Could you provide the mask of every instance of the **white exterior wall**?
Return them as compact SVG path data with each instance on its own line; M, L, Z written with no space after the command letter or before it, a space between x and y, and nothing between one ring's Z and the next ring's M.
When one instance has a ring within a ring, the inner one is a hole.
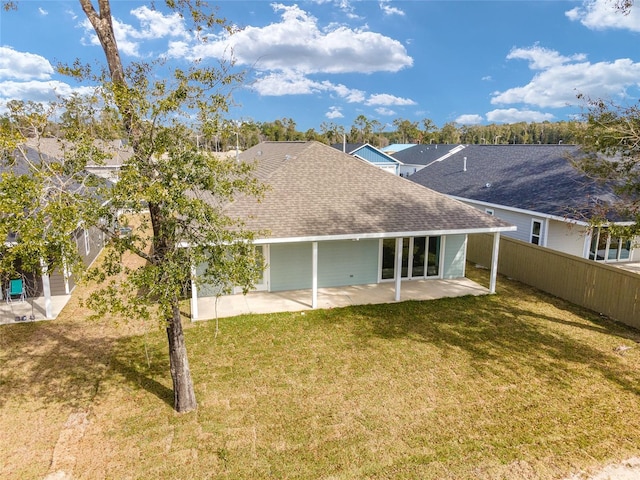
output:
M584 227L579 225L571 224L554 220L549 220L549 228L547 246L548 247L561 252L585 258L584 257L585 247L585 242L588 241L588 233Z
M531 240L532 217L542 222L542 228L541 237L544 238L545 233L544 229L545 225L544 219L539 217L533 217L523 213L515 212L494 207L488 207L465 201L469 205L474 207L482 211L491 210L493 211L493 215L514 225L517 227L517 231L512 231L502 232L501 235L517 239L529 243Z
M423 165L404 164L399 166L399 175L406 177L412 175L426 166Z

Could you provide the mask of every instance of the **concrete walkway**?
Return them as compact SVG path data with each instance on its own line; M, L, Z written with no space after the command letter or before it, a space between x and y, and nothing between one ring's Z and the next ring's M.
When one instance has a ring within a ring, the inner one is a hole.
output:
M313 292L309 289L280 292L252 292L246 295L239 294L221 297L216 301L215 297L198 298L198 320L212 319L216 317L221 318L245 314L256 314L303 311L311 310ZM318 308L323 309L353 305L395 303L395 284L387 283L334 288L318 288ZM425 280L403 281L401 288L401 301L412 300L432 300L438 298L490 294L488 289L466 278L450 280L433 279Z

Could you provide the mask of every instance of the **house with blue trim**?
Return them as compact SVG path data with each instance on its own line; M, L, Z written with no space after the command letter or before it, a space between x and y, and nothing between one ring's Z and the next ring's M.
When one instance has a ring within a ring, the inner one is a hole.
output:
M581 173L571 165L570 159L580 156L580 146L559 144L555 145L451 145L438 147L438 153L447 152L443 155L434 155L434 148L418 145L397 154L405 161L423 165L416 173L408 177L411 181L449 196L517 226L517 230L506 232L505 235L524 241L581 257L603 262L623 262L640 261L640 249L634 247L637 241L609 236L607 225L592 229L590 222L593 205L604 205L616 199L612 192ZM620 219L610 218L610 223L625 223Z
M334 144L331 146L343 152L364 160L377 167L387 172L399 175L401 163L396 159L367 143L359 143L355 144L351 143L345 143L341 144Z
M389 281L394 285L396 302L401 300L402 283L409 280L456 279L465 277L467 236L480 233L494 234L494 244L490 291L495 293L496 269L500 234L515 230L514 225L396 175L391 175L367 161L318 142L306 142L263 142L241 153L238 160L255 164L254 175L268 187L263 198L241 197L224 207L224 212L231 217L242 219L246 228L256 232L267 232L253 242L264 258L265 271L255 290L277 293L292 290L308 290L311 308L317 308L318 288L376 284ZM197 320L198 298L216 296L215 290L198 282L196 269L192 290L192 317Z

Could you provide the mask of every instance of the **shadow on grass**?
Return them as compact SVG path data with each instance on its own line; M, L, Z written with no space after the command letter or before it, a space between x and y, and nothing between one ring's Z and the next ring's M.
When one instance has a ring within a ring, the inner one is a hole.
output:
M388 339L405 338L434 345L445 353L454 349L465 352L478 373L492 372L499 376L506 368L517 370L523 367L536 371L537 378L562 385L571 383L580 374L575 367L579 365L598 370L601 375L629 392L640 396L640 372L628 368L610 344L619 345L623 340L638 342L640 332L630 327L605 319L562 300L509 280L501 278L502 289L496 296L450 298L424 302L412 301L395 304L358 306L351 311L363 320L355 324L354 337L365 343L371 336Z
M99 394L102 382L126 382L137 385L156 396L169 405L173 406L173 392L154 378L169 376L168 358L163 358L158 342L151 345L152 354L148 363L144 342L139 336L116 340L112 338L73 336L67 333L70 324L41 323L11 325L3 330L0 342L3 351L0 375L0 408L4 405L7 399L20 399L26 402L36 399L44 403L79 408L85 407Z

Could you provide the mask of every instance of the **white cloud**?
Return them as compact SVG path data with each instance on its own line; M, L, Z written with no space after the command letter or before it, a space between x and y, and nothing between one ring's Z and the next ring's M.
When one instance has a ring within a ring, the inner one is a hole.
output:
M552 121L556 118L551 114L542 112L527 110L521 110L514 108L508 109L497 109L486 113L486 118L489 122L502 123L534 122Z
M395 72L413 65L413 60L407 53L405 47L398 41L378 33L333 25L323 29L319 27L317 19L295 5L287 6L280 4L273 4L274 11L281 12L281 21L262 27L249 26L230 36L211 37L206 44L194 45L188 59L209 58L222 58L232 50L234 58L239 65L250 65L259 71L286 70L294 70L303 74L322 73L370 73L382 71Z
M336 95L349 103L360 103L364 101L366 97L365 92L355 89L350 89L343 85L339 84L334 84L328 81L324 81L320 82L312 80L299 73L290 71L286 72L274 72L258 78L250 87L261 95L268 96L277 96L307 94L314 94L323 92Z
M392 116L396 115L396 112L394 110L384 107L379 107L375 109L375 112L383 116Z
M482 116L477 114L464 114L456 118L455 123L462 125L474 125L481 124L484 120Z
M116 18L113 19L114 32L121 52L126 55L136 57L142 56L140 50L142 42L168 38L188 39L189 35L185 27L184 21L177 12L167 15L151 9L146 6L141 6L130 11L131 15L138 20L139 24L137 28ZM84 44L99 45L99 41L90 22L85 18L80 25L85 30Z
M41 7L39 7L38 10L40 14L40 15L44 16L48 15L48 11L44 9Z
M379 4L380 8L384 14L384 15L388 16L395 15L404 16L405 12L396 7L391 6L390 4L390 0L380 0Z
M61 97L68 97L75 93L82 95L91 93L95 90L91 87L83 87L75 88L63 82L53 80L45 81L30 80L25 82L5 81L0 83L0 104L10 100L22 100L27 99L36 102L40 102L47 103L56 101Z
M530 49L518 49L514 55L513 49L508 58L520 58L529 60L532 68L541 69L527 85L513 88L500 92L494 92L491 104L513 104L522 103L544 108L560 108L579 104L578 93L593 98L608 98L621 99L626 97L628 88L640 86L640 64L628 59L619 59L612 62L601 62L592 64L587 61L575 61L584 59L583 55L575 55L571 57L565 57L555 52L535 46Z
M377 105L384 106L388 106L392 105L401 106L416 105L416 102L410 99L398 97L392 95L386 94L373 94L366 100L365 104L369 106L373 106Z
M619 29L640 32L640 9L638 5L632 6L628 14L624 15L621 11L615 8L615 2L611 0L584 0L582 7L576 7L564 13L571 21L578 21L587 28L594 30Z
M325 112L325 117L329 119L333 119L344 118L344 115L343 115L340 107L335 106L331 106L330 108L329 106L329 110L326 114Z
M541 47L537 44L532 47L526 48L513 48L507 56L506 59L520 59L529 60L529 67L534 70L544 70L556 66L562 65L571 61L581 61L586 59L586 55L582 54L576 54L571 57L562 56L558 52Z
M54 70L49 61L45 58L39 55L26 52L20 52L15 50L10 47L0 46L0 79L29 80L47 80L54 74Z

